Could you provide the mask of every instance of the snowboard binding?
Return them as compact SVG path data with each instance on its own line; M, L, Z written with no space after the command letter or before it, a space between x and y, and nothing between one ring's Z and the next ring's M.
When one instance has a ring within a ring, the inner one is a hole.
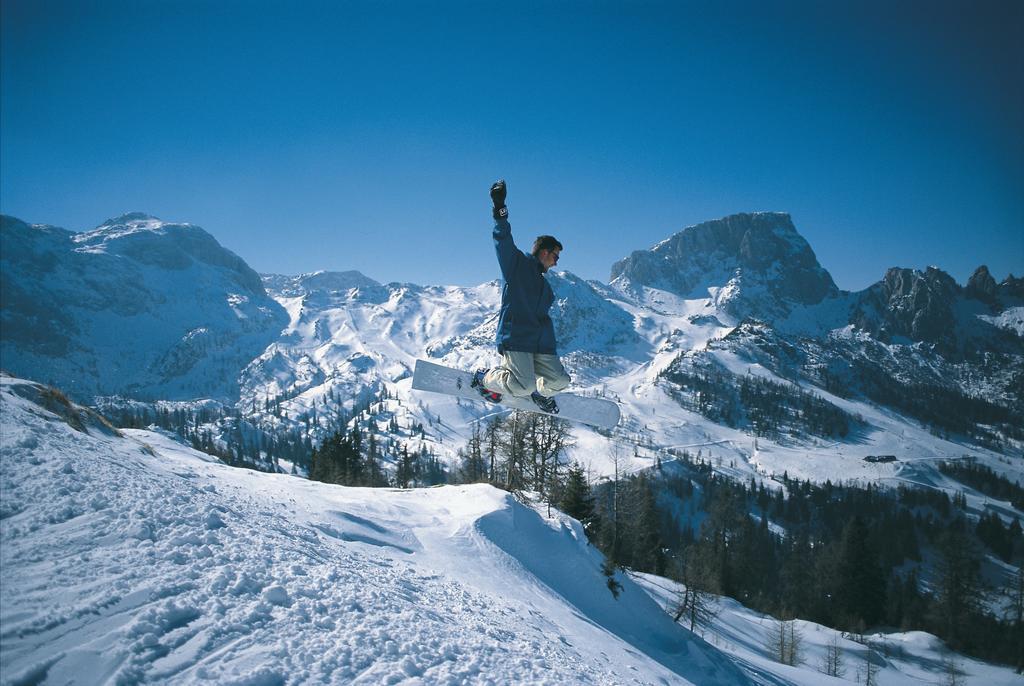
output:
M554 398L542 396L538 391L533 391L530 396L533 402L543 411L552 414L556 414L560 411L554 399Z
M478 369L473 375L471 383L471 387L476 389L486 401L494 403L501 403L502 394L486 389L483 384L483 380L485 375L488 370L484 369Z

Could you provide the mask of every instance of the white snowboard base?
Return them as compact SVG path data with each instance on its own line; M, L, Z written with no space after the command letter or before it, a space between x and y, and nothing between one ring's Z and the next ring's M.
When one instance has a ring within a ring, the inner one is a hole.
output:
M530 398L520 398L505 394L500 403L488 403L499 406L545 414L606 429L614 428L618 424L620 417L620 411L617 403L606 399L585 397L569 393L561 393L553 396L560 410L557 414L543 412ZM483 402L487 402L471 384L473 372L454 369L417 359L411 388L418 390L433 392L462 397Z

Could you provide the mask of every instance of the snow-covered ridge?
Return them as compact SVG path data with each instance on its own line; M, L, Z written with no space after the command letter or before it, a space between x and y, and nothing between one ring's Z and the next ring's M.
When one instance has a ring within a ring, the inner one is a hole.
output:
M77 430L30 398L43 392L31 383L0 376L0 465L2 581L2 672L9 683L434 683L668 683L730 686L749 682L732 660L676 624L628 577L618 601L607 590L599 553L587 544L577 521L524 506L505 493L484 485L413 490L353 489L228 467L153 431L125 430L126 437Z
M211 396L225 401L238 399L238 371L269 345L287 322L283 309L266 294L259 275L202 229L190 225L165 223L144 215L132 214L112 220L89 232L75 234L50 227L32 226L5 215L0 228L0 268L5 303L0 318L3 327L2 350L4 367L32 378L54 381L77 398L121 394L143 399L189 399Z
M259 275L234 253L220 245L214 237L200 227L189 224L168 223L141 213L130 213L106 222L93 230L73 235L72 239L77 246L76 251L84 253L101 253L125 257L137 262L167 270L186 270L196 261L224 269L230 278L253 295L263 295L263 287Z

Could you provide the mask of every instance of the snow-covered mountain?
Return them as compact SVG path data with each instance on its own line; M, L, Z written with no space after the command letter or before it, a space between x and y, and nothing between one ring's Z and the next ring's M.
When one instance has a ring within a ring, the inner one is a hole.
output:
M863 644L824 626L801 622L803 665L788 666L772 660L767 638L775 622L728 599L719 599L719 618L702 639L671 620L681 587L657 576L616 574L623 588L617 599L607 590L600 553L588 545L580 523L555 511L525 506L503 491L484 485L405 490L350 488L232 468L184 446L170 434L144 430L117 430L49 388L0 374L0 551L3 573L0 589L0 673L5 684L194 683L241 684L425 683L782 685L825 684L821 663L831 645L841 650L848 680L871 669L878 683L910 686L954 675L957 683L996 686L1017 683L1020 675L951 653L933 636L919 632L868 636Z
M890 270L879 283L859 293L840 292L785 213L738 214L685 229L647 250L637 251L614 266L610 283L587 282L566 271L549 275L557 299L553 311L560 350L579 392L604 394L622 403L624 420L617 432L605 436L578 426L571 457L585 461L599 474L611 471L610 455L617 450L634 469L649 466L670 447L709 450L740 477L786 472L806 479L900 479L907 460L971 455L1005 472L1004 457L1021 454L1024 435L1024 292L1012 275L999 284L982 267L964 288L940 271ZM54 382L85 402L99 395L188 400L211 397L235 405L253 428L300 431L317 440L333 427L321 420L387 389L388 399L375 408L404 427L427 425L417 440L433 454L451 459L467 439L472 422L492 411L489 406L411 391L409 378L416 357L467 369L496 363L493 340L500 290L497 281L470 287L381 284L357 272L257 277L197 226L168 224L140 215L127 215L83 234L3 219L3 366L14 374ZM895 454L896 465L865 464L863 456Z
M959 286L952 277L936 267L929 267L924 272L908 269L891 268L882 280L862 293L850 322L884 342L890 342L901 339L935 345L946 356L960 357L990 350L1001 352L1019 352L1024 300L1024 280L1011 276L997 285L985 266L980 266L964 287Z
M763 319L781 317L800 305L813 305L838 291L829 273L820 266L810 245L796 230L789 215L784 213L739 214L689 227L647 250L639 250L612 266L611 283L626 291L635 291L641 286L672 293L685 299L713 298L719 309L739 319L753 315Z
M50 226L28 224L5 215L0 226L0 287L2 299L2 366L34 379L54 382L79 398L118 394L144 399L182 400L205 397L235 401L238 397L238 372L275 340L288 320L282 307L267 295L258 274L201 228L187 224L166 223L138 212L111 219L90 232L74 233Z

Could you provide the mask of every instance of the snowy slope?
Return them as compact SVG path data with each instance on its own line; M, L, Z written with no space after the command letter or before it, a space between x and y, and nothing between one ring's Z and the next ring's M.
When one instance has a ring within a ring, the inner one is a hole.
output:
M546 683L742 684L749 681L731 659L672 622L641 589L625 577L618 601L605 589L600 555L587 545L577 522L525 507L487 485L416 490L352 489L227 467L154 431L131 430L120 436L79 419L79 411L58 402L47 409L37 402L45 390L5 375L0 378L0 458L2 590L0 609L0 670L4 684L177 683L268 684L303 683Z
M937 637L924 632L904 632L865 635L859 642L851 635L809 621L795 620L796 630L801 638L800 660L793 666L784 665L773 659L768 646L770 633L776 624L775 618L754 612L728 597L715 597L715 609L718 614L711 626L700 632L707 641L727 653L756 674L769 674L785 683L803 686L818 686L823 684L864 683L869 662L874 672L875 683L891 686L917 686L949 683L953 669L958 672L955 683L965 686L1009 686L1021 683L1021 676L1010 669L981 662L950 651ZM683 586L667 579L648 574L630 574L668 612L675 612ZM838 646L842 679L824 674L826 657L830 645Z

